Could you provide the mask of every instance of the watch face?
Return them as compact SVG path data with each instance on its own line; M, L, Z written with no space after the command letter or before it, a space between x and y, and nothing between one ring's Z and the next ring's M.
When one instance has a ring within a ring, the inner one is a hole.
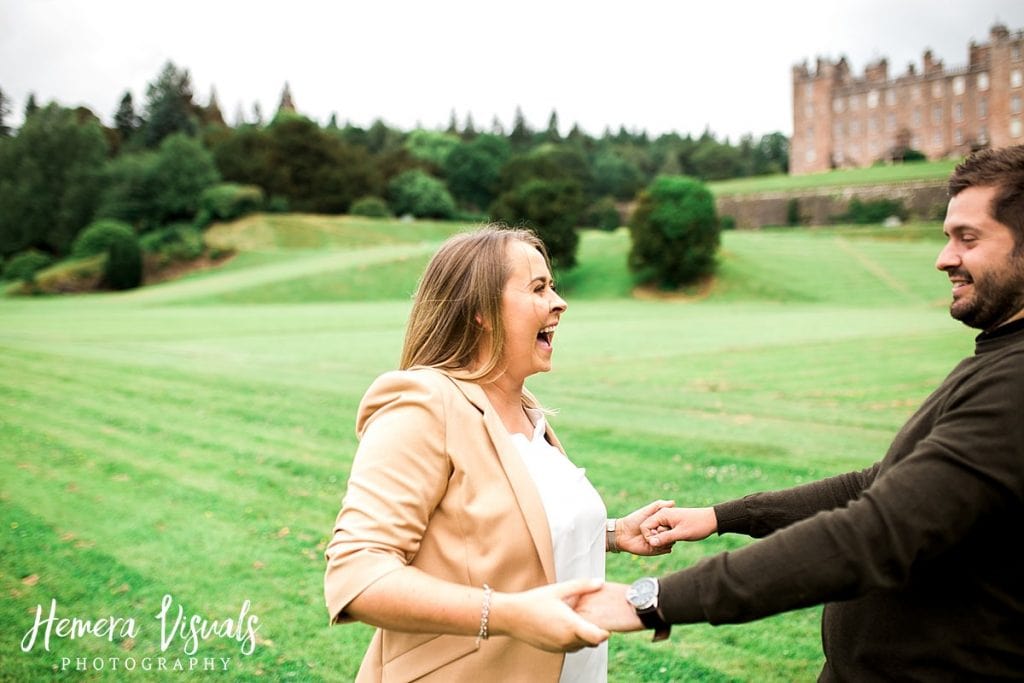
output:
M649 577L645 577L634 582L626 592L626 598L635 609L643 609L653 607L658 593L658 585L656 579Z

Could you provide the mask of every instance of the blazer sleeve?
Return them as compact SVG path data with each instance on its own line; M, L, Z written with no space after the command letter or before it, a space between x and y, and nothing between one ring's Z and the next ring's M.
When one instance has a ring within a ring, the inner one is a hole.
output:
M326 549L325 599L332 624L351 621L343 612L349 602L381 577L407 565L416 555L432 513L445 493L451 470L447 453L443 388L431 373L403 371L384 374L371 385L360 406L357 426L360 442L352 465L347 488L331 539Z

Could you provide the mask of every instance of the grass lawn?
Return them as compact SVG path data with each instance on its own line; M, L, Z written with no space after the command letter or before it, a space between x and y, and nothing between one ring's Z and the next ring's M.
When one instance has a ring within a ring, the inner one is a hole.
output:
M267 218L259 229L221 228L222 236L248 241L248 250L226 268L131 293L49 298L0 298L0 592L0 680L122 680L122 670L73 672L76 657L189 662L189 630L172 632L163 650L158 612L166 594L185 617L244 622L243 603L258 620L254 652L244 654L245 632L198 641L197 660L230 658L226 680L351 681L372 630L362 625L328 628L322 595L323 550L342 496L355 441L353 426L356 403L374 376L396 365L415 277L438 241L458 227L450 224L348 223L282 216ZM558 413L552 420L571 456L586 469L614 516L661 496L697 506L865 466L880 457L903 420L972 346L972 333L948 318L948 283L932 267L938 243L919 237L939 227L922 225L893 240L892 233L852 230L731 232L724 235L720 277L704 296L634 299L624 261L629 239L624 232L584 234L578 270L561 276L570 307L555 343L555 370L528 383ZM811 681L821 667L818 607L744 625L676 627L668 643L652 644L644 633L614 637L610 651L611 681ZM20 646L41 604L44 618L55 598L59 617L136 619L135 637L55 637L25 653ZM730 536L678 547L666 557L609 556L608 577L621 582L690 565L702 556L747 542ZM210 674L164 674L197 680Z
M709 183L709 188L717 196L738 195L769 192L783 192L835 187L929 181L945 182L959 160L939 160L851 169L845 169L795 176L784 174L734 179Z

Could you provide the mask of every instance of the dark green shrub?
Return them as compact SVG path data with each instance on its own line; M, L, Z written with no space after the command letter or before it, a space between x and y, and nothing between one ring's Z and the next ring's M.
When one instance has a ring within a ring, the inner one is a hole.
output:
M902 161L907 162L926 161L927 159L926 155L918 149L908 148L903 152Z
M719 217L719 226L721 230L734 230L736 227L736 221L735 217L728 215L723 215Z
M352 203L349 214L353 215L369 217L379 217L383 218L391 215L387 203L381 198L373 196L367 196L359 199Z
M234 183L218 183L202 191L199 200L200 215L208 215L210 220L230 221L245 215L262 210L265 203L264 193L260 187L253 185L245 185Z
M108 252L111 244L118 240L124 240L130 237L134 238L135 234L131 226L124 222L114 219L100 219L88 225L76 238L72 245L71 253L76 259Z
M583 224L589 227L593 227L598 229L611 231L619 227L622 221L614 200L611 196L605 196L593 203L587 210L582 220Z
M139 240L140 247L144 252L158 255L163 263L176 261L193 260L199 257L204 252L204 244L201 230L189 223L177 223L156 230L141 236Z
M266 211L272 213L286 213L290 211L290 204L287 198L282 196L272 196L267 200Z
M795 226L799 225L801 221L800 216L799 198L793 197L787 201L786 210L787 219L786 224L789 226Z
M3 280L20 280L26 283L30 283L34 281L35 274L39 271L53 263L53 257L38 250L31 249L14 254L8 261L3 270Z
M133 289L141 284L143 271L142 264L142 254L138 239L133 233L126 236L120 236L110 243L103 278L104 282L111 288L117 290Z
M641 282L653 282L663 287L672 288L693 282L713 272L715 265L715 255L720 243L720 231L713 195L701 182L686 176L660 176L645 190L640 193L630 224L632 243L628 264Z
M411 214L416 217L439 218L451 218L455 213L455 203L443 182L418 169L402 172L389 183L389 204L397 215Z
M859 224L881 224L888 217L895 216L904 221L908 216L908 212L900 199L883 199L863 201L855 197L850 201L847 212L837 217L837 222Z
M577 181L567 180L555 181L532 179L500 195L491 208L492 219L514 225L525 225L533 229L544 242L554 266L560 269L572 269L576 264L576 252L579 239L576 229L583 212L585 201L581 185Z

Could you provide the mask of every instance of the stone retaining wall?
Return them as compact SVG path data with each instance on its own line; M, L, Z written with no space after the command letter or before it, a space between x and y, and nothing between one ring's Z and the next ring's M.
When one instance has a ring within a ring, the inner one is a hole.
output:
M790 202L796 200L800 225L825 225L835 222L833 218L847 212L850 201L855 197L863 202L884 199L901 200L913 219L940 220L944 215L948 199L945 180L870 186L861 186L826 188L804 191L795 191L716 197L718 216L731 216L735 221L736 227L742 229L755 229L767 226L784 226L790 223Z

